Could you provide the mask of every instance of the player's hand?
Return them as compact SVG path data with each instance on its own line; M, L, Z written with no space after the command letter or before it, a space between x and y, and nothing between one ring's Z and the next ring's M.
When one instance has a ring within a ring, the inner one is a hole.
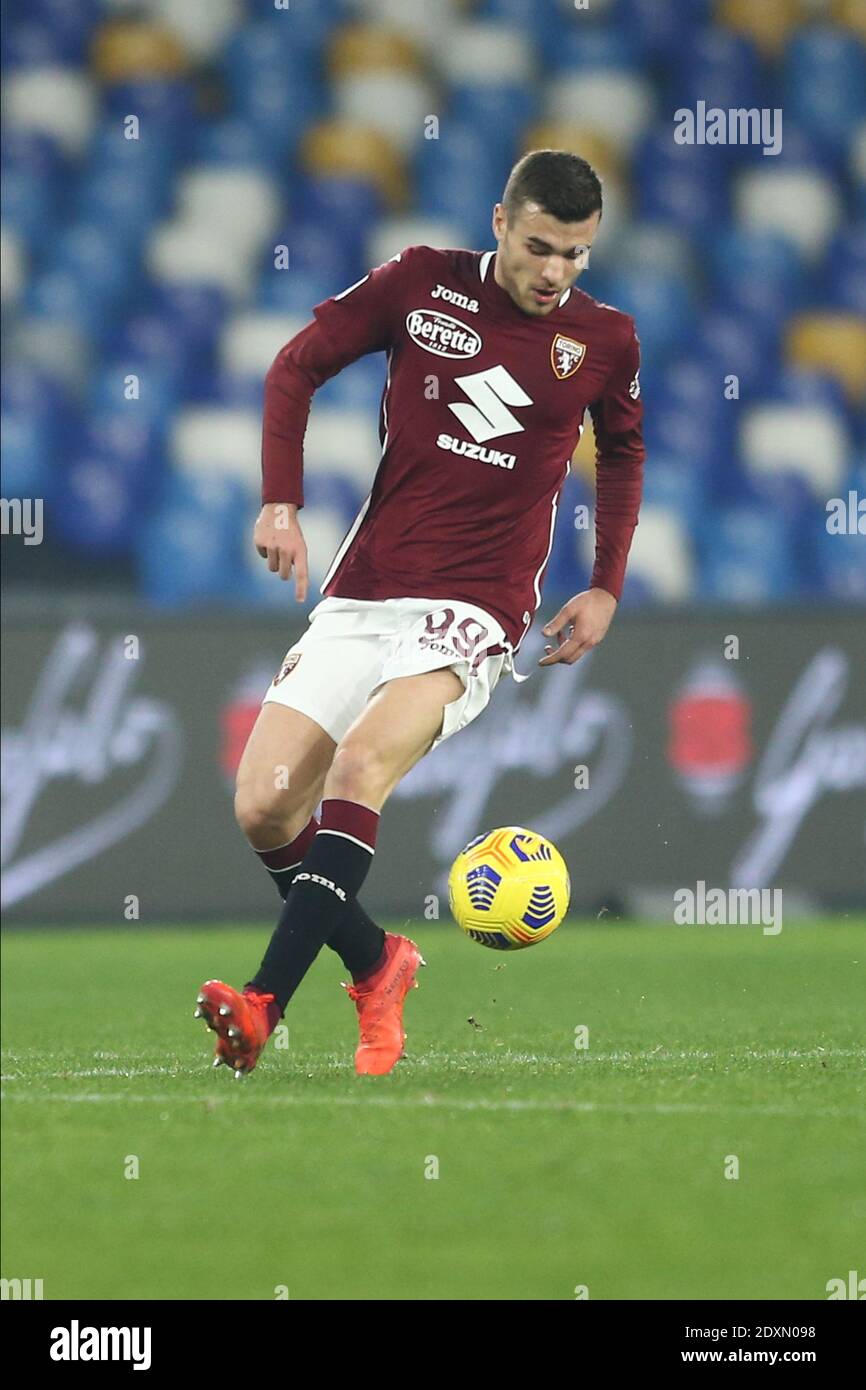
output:
M301 603L306 600L308 589L308 563L306 546L297 517L297 505L285 503L271 503L263 505L254 529L254 543L260 556L267 559L269 571L279 573L280 579L289 580L294 570L296 601Z
M584 654L599 644L606 634L617 606L617 600L605 590L595 588L583 592L570 599L542 629L543 635L557 638L558 645L555 649L550 645L545 646L546 655L538 661L540 666L547 666L559 663L573 664Z

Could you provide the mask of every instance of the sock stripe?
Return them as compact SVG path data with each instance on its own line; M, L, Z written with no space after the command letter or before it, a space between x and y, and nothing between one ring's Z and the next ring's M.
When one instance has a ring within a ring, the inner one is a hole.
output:
M318 835L333 835L348 840L366 850L372 856L375 852L374 847L353 835L347 833L343 831L323 827L319 830Z

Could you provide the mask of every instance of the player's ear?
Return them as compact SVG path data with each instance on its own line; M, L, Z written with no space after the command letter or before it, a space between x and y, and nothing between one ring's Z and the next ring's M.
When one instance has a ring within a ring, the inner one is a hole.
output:
M501 242L505 234L507 224L507 220L504 207L500 202L494 206L492 218L492 229L497 242Z

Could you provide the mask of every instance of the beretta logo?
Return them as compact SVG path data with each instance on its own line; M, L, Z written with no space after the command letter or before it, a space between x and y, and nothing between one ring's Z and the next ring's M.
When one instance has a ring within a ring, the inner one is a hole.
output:
M406 320L407 331L416 345L437 356L451 358L472 358L481 350L482 339L476 330L450 315L432 309L414 309L408 314Z

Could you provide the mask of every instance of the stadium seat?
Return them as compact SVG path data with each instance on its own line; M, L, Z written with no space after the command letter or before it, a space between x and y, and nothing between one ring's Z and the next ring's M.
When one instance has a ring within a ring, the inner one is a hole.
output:
M633 579L644 586L649 594L662 603L675 603L684 602L692 597L694 564L689 536L681 518L676 511L664 506L649 505L642 508L639 523L635 531L629 558L626 590Z
M355 0L355 7L360 17L369 24L376 23L407 36L415 48L433 62L452 43L452 30L460 11L459 0L425 0L423 5L407 5L404 0Z
M152 78L171 78L184 74L189 66L184 46L170 29L146 20L130 19L117 19L106 22L94 35L91 48L91 64L94 75L105 84L145 80Z
M785 356L793 364L823 372L838 381L844 388L852 404L866 404L866 320L855 314L817 312L798 316L788 322L785 344Z
M666 124L657 124L639 141L632 164L637 215L648 220L669 221L693 236L709 240L728 219L729 205L728 185L724 170L704 157L704 152L698 146L676 145Z
M639 327L642 354L651 360L670 356L680 347L685 336L694 328L694 309L687 281L678 274L656 274L648 277L639 270L616 269L605 281L605 291L601 298L635 317ZM587 287L592 292L592 278L588 272Z
M358 280L360 275L336 281L330 271L322 271L298 269L294 273L266 267L259 279L254 305L256 309L268 314L278 314L292 318L299 317L309 322L313 306Z
M739 173L735 184L734 199L738 217L742 225L749 229L775 232L789 239L805 256L817 259L823 252L840 222L843 209L838 189L830 175L813 169L797 170L750 168ZM803 217L803 207L809 207L809 217Z
M80 155L89 140L96 116L96 101L93 87L86 76L70 67L46 67L13 71L5 81L4 115L7 128L43 134L54 140L70 155Z
M762 0L762 4L755 4L753 0L720 0L716 10L717 17L725 27L747 36L756 44L766 58L774 58L778 56L801 16L801 6L798 0Z
M715 511L706 521L699 535L699 563L698 570L701 596L707 601L726 605L755 606L796 596L801 586L788 528L783 518L760 507L737 506Z
M249 493L235 481L223 476L172 476L162 504L132 532L139 582L146 601L157 607L174 608L205 604L231 596L239 586L241 570L238 517L253 510Z
M866 217L862 222L853 225L834 238L829 247L821 274L821 297L828 306L844 312L853 311L866 317Z
M853 127L866 118L866 49L859 38L830 26L818 25L804 28L792 36L784 57L781 76L781 97L786 113L820 139L828 148L844 150Z
M752 400L769 389L776 372L778 361L777 333L772 322L729 309L705 309L698 319L688 350L698 359L713 365L723 386L730 384L731 391L737 389L741 401Z
M50 428L47 421L38 417L34 412L10 409L4 404L0 417L0 486L3 498L45 498L52 488L53 465Z
M306 462L313 474L318 470L345 478L365 495L369 491L381 456L381 448L377 434L377 422L368 413L329 408L315 401L308 423L304 449Z
M667 81L666 106L672 111L682 107L695 110L699 101L705 102L707 108L760 108L767 105L759 55L753 42L744 35L727 31L720 27L706 25L693 32L687 47L675 55L675 63ZM721 163L727 155L736 155L736 147L719 145L711 147Z
M251 249L244 256L228 238L209 238L204 223L175 220L157 225L149 239L146 254L147 269L155 280L167 282L192 282L215 286L231 298L239 298L249 293L253 281L255 257Z
M198 63L210 61L218 54L232 32L245 18L243 0L147 0L150 13L178 37L187 50Z
M65 457L62 469L58 470L49 501L52 532L60 542L71 550L94 561L111 557L125 557L141 514L141 493L135 469L127 470L117 456L105 450L84 447L81 451Z
M860 0L833 0L832 7L832 16L835 22L859 35L862 39L866 39L866 12Z
M258 490L261 482L261 413L253 410L237 410L205 407L183 409L173 422L169 440L169 458L173 466L185 473L209 477L233 479L245 485L252 491Z
M648 62L666 65L689 53L694 44L697 31L710 20L715 0L691 0L686 7L678 0L619 0L616 15L621 26L629 32Z
M224 326L219 345L219 360L223 370L240 377L254 377L262 382L278 351L308 323L313 315L300 315L294 320L281 314L252 313L246 312L232 317Z
M609 177L623 178L623 161L619 151L597 128L584 126L568 121L553 121L549 120L536 123L524 129L520 151L521 155L538 148L563 149L579 155L587 160L604 181Z
M801 301L805 292L803 267L795 245L775 232L743 229L735 225L722 226L706 246L710 286L717 305L777 326Z
M840 485L846 471L848 441L844 423L827 407L770 403L752 406L744 413L740 428L740 445L745 467L752 472L790 472L802 476L812 487L816 495L825 497Z
M14 230L3 225L0 229L0 301L4 310L10 309L21 299L27 278L27 264L23 241Z
M176 184L176 197L180 221L199 227L203 238L212 225L220 225L221 237L231 242L232 248L241 255L250 250L258 250L276 229L280 211L279 188L266 172L245 167L226 168L198 165L185 170Z
M648 130L654 118L655 104L652 88L647 79L626 69L607 69L555 77L547 84L544 103L544 114L549 119L574 123L595 130L625 157L631 153L640 137Z
M384 218L373 233L367 247L367 266L378 266L406 247L416 245L427 245L440 248L467 247L471 239L467 229L458 222L412 216Z
M369 182L392 208L404 207L408 200L408 187L403 159L390 141L379 132L349 122L332 119L313 125L304 135L300 149L302 166L313 177L334 176Z

